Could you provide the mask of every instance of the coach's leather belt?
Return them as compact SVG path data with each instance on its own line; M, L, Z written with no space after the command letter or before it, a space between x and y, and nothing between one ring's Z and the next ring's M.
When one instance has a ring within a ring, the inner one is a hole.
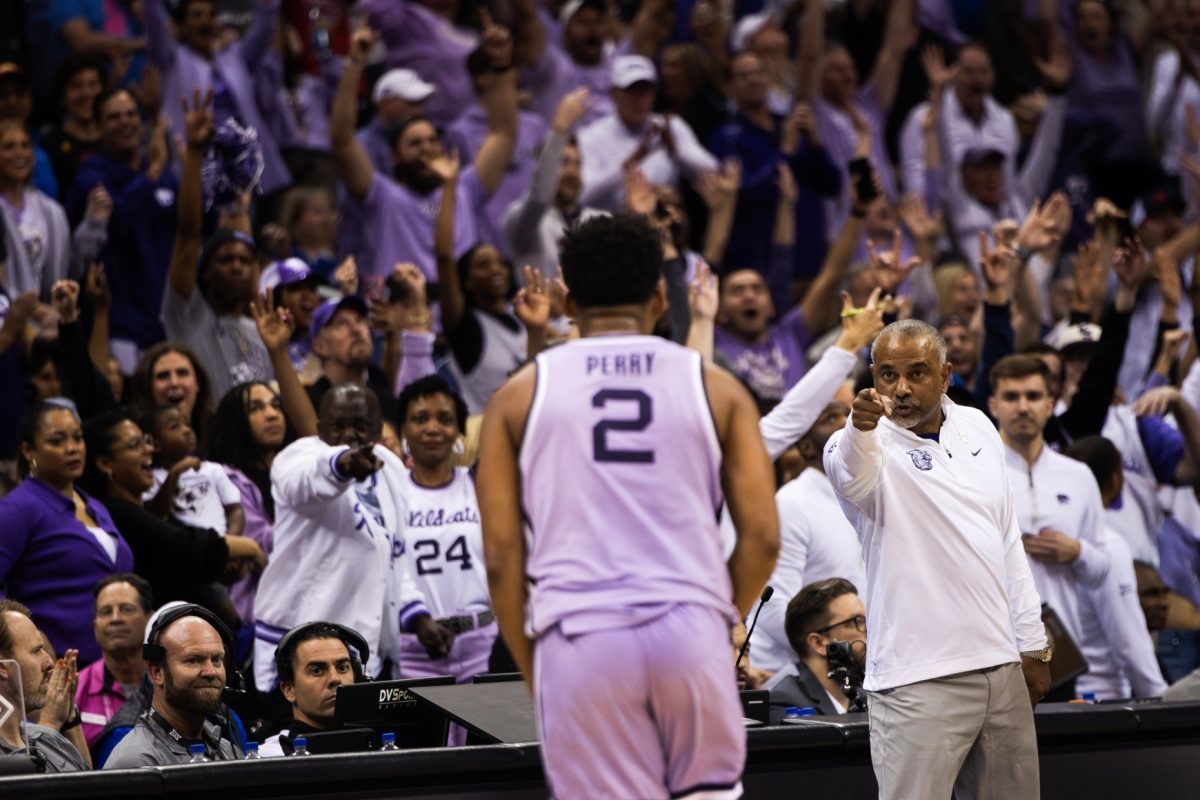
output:
M471 614L437 619L436 623L456 634L464 633L484 627L492 623L495 619L494 613L490 610L475 614Z

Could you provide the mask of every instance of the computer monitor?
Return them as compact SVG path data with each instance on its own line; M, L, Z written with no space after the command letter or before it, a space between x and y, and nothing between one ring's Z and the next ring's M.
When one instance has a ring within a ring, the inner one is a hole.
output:
M447 739L448 721L436 710L422 704L407 691L410 687L448 685L456 683L452 675L362 683L338 686L334 719L340 727L371 728L378 733L395 732L397 747L404 748L444 747Z

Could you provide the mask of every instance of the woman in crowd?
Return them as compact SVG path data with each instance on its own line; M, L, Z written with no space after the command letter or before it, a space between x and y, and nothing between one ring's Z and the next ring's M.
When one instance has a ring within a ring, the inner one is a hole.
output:
M291 440L282 400L267 383L256 381L241 384L230 390L222 399L214 416L207 458L223 465L230 479L239 490L245 518L244 535L256 542L265 553L270 554L273 542L274 503L271 492L270 468L276 454ZM258 572L245 576L231 587L231 597L244 623L253 623L253 603L258 581Z
M79 164L100 150L101 129L95 115L94 103L105 87L104 65L93 57L76 53L68 57L60 66L55 78L56 94L63 113L60 123L52 126L40 136L40 143L50 159L61 194L64 197L73 184Z
M151 583L156 601L160 604L174 600L195 602L210 608L236 629L239 620L231 605L228 592L218 583L227 570L241 570L248 563L254 564L260 572L266 561L265 554L255 541L244 536L222 536L211 530L187 526L172 518L159 518L144 507L142 496L153 484L153 446L150 439L132 419L120 412L107 412L87 422L88 461L88 484L106 503L118 528L127 539L132 550L137 572Z
M298 186L288 191L283 204L280 217L291 244L293 256L302 260L315 272L327 281L332 282L337 264L336 255L339 216L334 195L328 188L317 186Z
M14 119L0 120L0 209L6 229L7 264L4 279L5 289L13 296L35 290L43 300L49 300L51 288L57 281L67 278L71 257L71 237L65 213L59 204L33 186L34 150L30 136L21 123Z
M412 469L405 487L408 526L401 532L405 546L405 558L392 563L407 570L426 599L428 615L397 609L406 632L401 634L398 655L394 657L404 676L454 675L459 682L468 682L474 675L487 671L488 658L498 631L490 605L483 557L482 535L474 482L467 468L454 466L463 449L462 438L466 430L466 405L438 375L424 377L408 385L399 396L401 449L411 455ZM441 524L427 524L436 518Z
M133 571L134 555L104 505L75 486L83 474L87 455L82 426L73 406L60 402L40 402L30 407L20 422L19 486L0 501L0 582L8 596L30 607L34 620L59 653L77 647L81 666L101 656L92 629L92 589L99 579L112 573Z
M165 342L150 348L140 361L128 390L131 394L129 406L139 414L144 414L159 406L178 405L196 435L200 449L204 450L213 415L210 378L191 349L184 345Z

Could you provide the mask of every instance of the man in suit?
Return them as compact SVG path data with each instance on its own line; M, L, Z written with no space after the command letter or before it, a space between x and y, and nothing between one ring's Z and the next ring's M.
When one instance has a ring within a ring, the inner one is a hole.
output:
M789 642L800 659L777 673L763 686L770 691L771 724L777 724L788 707L810 707L819 715L846 713L851 701L842 690L841 684L828 676L827 648L831 641L849 642L851 654L860 662L866 655L866 611L853 583L841 578L832 578L807 585L788 603L785 619L785 628Z

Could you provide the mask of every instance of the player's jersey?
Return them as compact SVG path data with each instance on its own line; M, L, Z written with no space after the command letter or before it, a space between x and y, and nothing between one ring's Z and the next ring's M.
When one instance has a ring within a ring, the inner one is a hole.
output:
M662 339L632 334L583 338L542 353L536 358L536 387L520 450L523 504L527 516L529 597L528 632L534 637L560 623L567 634L633 623L677 603L697 603L717 608L733 621L732 590L717 528L717 514L722 502L720 479L721 450L703 381L703 366L699 354Z
M404 538L405 558L399 563L407 568L426 599L429 611L435 619L460 614L465 611L481 611L491 608L484 564L480 518L473 479L466 468L458 467L450 484L436 489L419 486L409 474L403 484L406 519L400 535Z

